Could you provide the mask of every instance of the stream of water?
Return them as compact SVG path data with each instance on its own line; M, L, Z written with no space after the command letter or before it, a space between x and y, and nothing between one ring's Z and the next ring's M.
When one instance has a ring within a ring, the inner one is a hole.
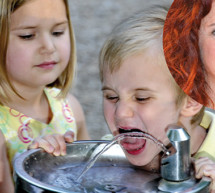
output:
M164 144L155 138L151 135L147 133L141 132L129 132L127 133L123 133L116 136L114 138L111 142L104 146L104 148L98 152L95 156L91 157L90 159L85 166L80 174L77 179L77 182L80 181L80 180L89 169L93 166L96 161L100 156L100 155L106 151L113 145L121 140L127 138L125 137L130 137L144 139L150 140L154 143L159 147L160 147L164 154L169 155L170 153L167 149Z

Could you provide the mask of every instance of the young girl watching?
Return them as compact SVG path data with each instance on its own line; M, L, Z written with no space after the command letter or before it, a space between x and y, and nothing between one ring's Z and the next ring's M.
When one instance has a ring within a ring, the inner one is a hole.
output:
M66 154L66 142L71 142L75 140L88 139L88 134L86 130L84 114L80 104L75 97L68 93L73 79L76 57L74 36L69 14L69 6L67 0L1 0L0 5L0 74L0 99L1 103L0 108L0 128L5 137L10 162L12 162L16 156L24 151L29 147L34 148L40 147L57 156Z

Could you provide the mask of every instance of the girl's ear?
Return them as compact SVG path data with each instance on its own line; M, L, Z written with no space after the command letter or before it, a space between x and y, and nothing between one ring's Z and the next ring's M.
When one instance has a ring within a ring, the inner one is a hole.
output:
M203 106L203 105L199 103L193 99L191 97L187 96L184 101L184 105L183 103L182 108L180 114L183 116L187 117L191 117L195 115L200 111Z

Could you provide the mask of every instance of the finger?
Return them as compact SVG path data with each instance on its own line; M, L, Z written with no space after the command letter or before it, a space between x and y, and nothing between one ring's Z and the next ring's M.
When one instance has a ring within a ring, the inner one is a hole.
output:
M74 132L72 131L68 131L64 134L64 138L66 142L71 143L74 141Z
M202 158L198 158L200 159L194 161L194 165L197 179L198 178L201 178L203 175L203 170L207 168L205 168L207 164L208 165L213 165L214 163L213 161L206 157Z
M210 188L210 192L215 192L215 172L214 168L212 169L204 170L204 176L210 177L212 181L211 180Z
M54 135L55 139L57 142L59 146L60 155L66 155L66 144L64 138L64 136L60 135Z
M28 146L28 150L31 149L35 149L39 148L39 142L38 144L37 140L35 140Z
M33 143L28 147L31 149L35 148L33 147L39 148L43 148L46 152L51 153L54 151L54 148L49 142L42 138L38 138L36 139L35 139Z
M215 179L215 166L214 162L213 164L210 164L206 163L200 167L198 171L198 173L196 173L196 177L199 178L204 177L202 176L207 176Z
M196 170L195 177L198 179L202 178L204 174L204 172L205 168L206 170L205 165L200 166L196 167Z
M213 163L213 161L207 157L200 157L199 159L195 160L196 165L201 165L205 163L205 162L209 163Z
M57 136L60 134L55 134L57 135L53 135L45 136L44 138L54 149L52 153L54 154L52 155L59 156L60 154L60 144L58 142Z

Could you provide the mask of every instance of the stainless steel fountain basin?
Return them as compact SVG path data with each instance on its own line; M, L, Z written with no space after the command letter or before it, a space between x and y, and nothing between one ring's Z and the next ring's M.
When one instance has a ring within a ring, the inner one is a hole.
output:
M110 192L129 193L148 193L159 192L157 187L161 179L159 175L154 173L150 173L143 170L141 168L135 167L128 162L122 150L118 144L114 145L104 153L100 157L95 163L93 167L81 178L80 182L76 182L76 179L79 175L89 159L101 150L109 141L79 141L67 145L67 155L56 157L49 154L40 149L27 151L17 158L14 165L16 180L16 193L23 193L27 192L34 193L48 193L52 192L65 193L106 193ZM204 193L208 191L206 186L210 183L204 180L198 181L191 187L190 187L188 192L196 192L194 187L205 186Z

